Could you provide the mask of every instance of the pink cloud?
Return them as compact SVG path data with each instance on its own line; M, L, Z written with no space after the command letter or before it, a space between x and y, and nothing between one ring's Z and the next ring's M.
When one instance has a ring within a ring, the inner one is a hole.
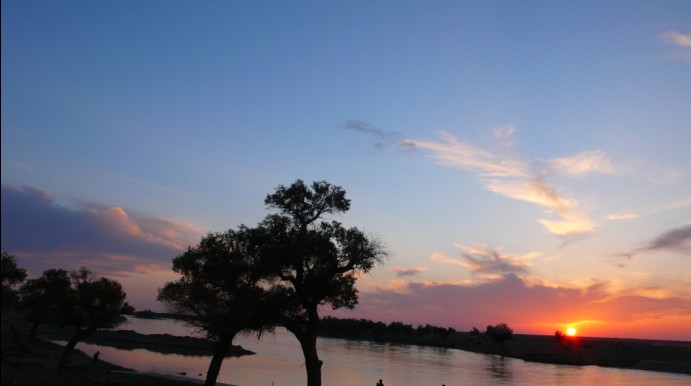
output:
M361 317L388 322L397 320L413 324L429 324L467 330L474 326L481 328L487 325L502 322L509 323L519 333L551 334L555 329L567 324L582 321L590 321L590 335L611 334L619 324L650 325L653 320L661 321L657 331L628 331L639 336L673 336L677 339L691 339L689 331L674 324L666 325L663 321L691 315L691 298L682 296L651 297L610 291L607 283L598 283L585 287L550 286L542 284L530 284L513 274L506 274L498 280L474 284L458 284L409 282L404 290L394 291L382 289L361 294L359 306L352 312L340 312L339 316Z
M59 206L50 194L33 188L2 186L2 249L16 256L20 265L27 269L30 275L36 276L46 269L54 268L75 269L83 265L102 276L113 277L124 283L129 276L148 276L151 283L163 284L163 279L170 270L172 259L183 252L187 246L196 244L203 234L201 230L182 221L153 217L129 211L117 206L84 205L78 208Z

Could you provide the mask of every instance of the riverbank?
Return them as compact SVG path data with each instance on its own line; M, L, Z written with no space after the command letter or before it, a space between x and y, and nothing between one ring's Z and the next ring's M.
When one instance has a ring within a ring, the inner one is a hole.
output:
M474 352L498 355L536 362L573 365L595 365L605 367L610 367L669 372L684 374L691 374L691 342L663 341L605 338L585 337L567 337L558 343L553 336L525 335L517 334L512 340L505 342L505 348L502 352L498 346L476 341L459 342L457 348Z
M183 337L166 334L143 334L130 330L98 330L83 340L83 342L129 350L136 349L143 349L164 354L176 354L192 356L209 356L213 354L211 341L196 337ZM48 326L41 326L37 334L40 337L52 341L68 341L73 333L71 329L64 329ZM227 350L226 357L234 357L246 355L254 355L255 353L240 346L234 345Z
M140 386L186 386L195 385L199 382L179 376L138 372L101 360L95 360L77 349L73 353L68 367L58 369L57 364L62 353L64 346L40 338L29 340L27 336L29 328L27 323L20 317L11 314L2 316L1 352L2 356L0 372L0 386L31 386L54 385L86 386L101 385ZM16 330L14 334L12 328Z

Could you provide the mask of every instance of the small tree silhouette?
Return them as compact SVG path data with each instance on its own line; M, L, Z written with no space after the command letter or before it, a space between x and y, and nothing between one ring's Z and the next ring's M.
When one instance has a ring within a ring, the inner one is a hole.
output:
M51 269L44 271L42 277L26 280L20 289L20 303L23 314L32 325L29 335L31 339L35 338L37 329L40 324L48 322L60 323L60 319L64 314L64 309L61 309L64 305L69 300L72 293L71 283L69 273L63 269Z
M504 351L504 343L505 341L513 339L513 330L505 323L500 323L493 326L488 326L485 332L485 336L491 339L492 343L500 345L500 351Z
M24 281L27 275L25 269L18 267L18 266L15 260L15 256L3 251L1 255L1 307L2 312L15 306L17 302L17 292L16 287Z
M82 267L78 270L71 272L71 287L69 295L61 306L62 325L75 327L75 332L66 345L58 364L59 369L67 364L76 344L99 329L114 328L126 321L125 315L134 313L134 308L125 301L126 295L119 282L103 277L97 278L88 268Z

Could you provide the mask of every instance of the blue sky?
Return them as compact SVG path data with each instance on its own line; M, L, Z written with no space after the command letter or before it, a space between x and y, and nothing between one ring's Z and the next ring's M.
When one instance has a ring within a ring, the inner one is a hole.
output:
M122 281L137 308L155 308L155 289L172 278L169 261L206 232L257 224L267 213L262 200L279 184L323 179L346 188L353 208L338 220L374 233L386 243L391 255L386 264L360 280L361 306L349 315L468 328L506 320L520 331L552 333L555 326L577 325L590 333L691 339L680 327L691 321L691 75L691 5L688 1L520 2L203 2L2 2L2 249L14 254L35 276L46 268L86 265ZM435 304L424 294L439 293L463 306L489 299L509 311L512 293L527 293L519 308L505 314L479 310L472 315ZM529 320L519 311L563 297L552 308ZM603 308L625 310L614 315Z

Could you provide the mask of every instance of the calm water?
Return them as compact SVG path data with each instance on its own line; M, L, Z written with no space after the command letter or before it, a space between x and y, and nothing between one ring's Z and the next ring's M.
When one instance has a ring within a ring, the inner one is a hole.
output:
M471 353L458 350L324 338L320 338L318 349L323 362L323 384L342 386L371 386L382 378L386 386L498 385L691 385L691 376L634 370L626 370L587 366L583 367L532 363L509 358ZM260 342L253 336L238 336L234 342L258 354L236 358L225 358L218 382L242 386L301 386L307 384L302 354L298 343L290 333L279 328L274 335L265 335ZM210 360L208 357L160 354L141 349L128 351L102 346L79 343L77 347L90 355L99 350L102 359L139 371L150 371L167 374L186 372L189 378L203 379ZM155 333L166 333L174 335L188 335L187 330L181 325L168 320L152 320L132 318L122 328L148 334Z

